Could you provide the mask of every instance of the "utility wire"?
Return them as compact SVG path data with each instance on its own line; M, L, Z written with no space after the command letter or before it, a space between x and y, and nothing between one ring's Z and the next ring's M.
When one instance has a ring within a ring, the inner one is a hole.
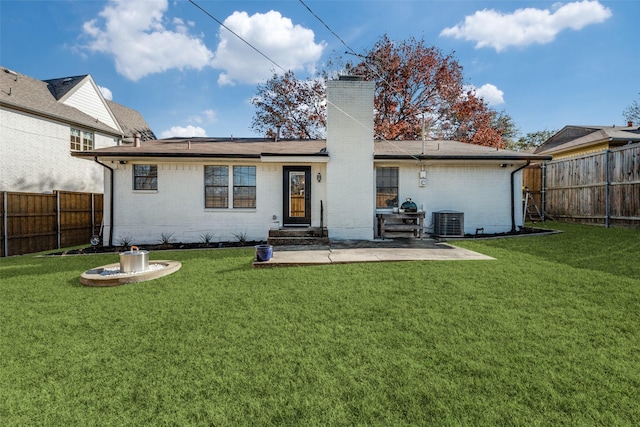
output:
M245 39L227 26L213 15L206 10L193 0L188 1L236 37L271 63L284 72L288 71L283 67ZM349 46L316 14L301 0L300 3L334 35L351 53L357 56L363 56L358 54ZM327 99L327 103L332 105L337 109L366 130L372 132L375 139L375 129L362 123L354 117ZM410 153L400 146L379 135L382 140L395 146L417 160L421 160ZM322 94L315 92L317 96L322 97Z
M212 19L235 36L250 47L255 51L277 67L278 68L285 72L287 71L280 65L241 36L235 32L199 5L193 0L188 1L195 6Z
M303 0L299 0L300 3L333 35L347 48L347 54L351 54L360 58L367 59L366 56L359 54L346 43L335 31L330 28L328 24L317 15ZM383 76L379 74L378 70L365 61L362 62L377 76L375 77L384 82L389 89L399 94ZM383 135L378 135L382 141L390 144L403 151L416 160L420 161L420 159L416 156L407 151L404 147L391 141L386 139ZM376 134L375 129L367 128L367 130L372 131L375 139Z
M228 31L250 47L266 59L273 64L279 69L286 73L286 70L280 65L245 39L239 35L214 16L199 5L193 0L188 1L195 6L209 17L219 24ZM369 131L371 131L375 134L372 128L367 126L359 121L354 117L327 99L327 103L333 105L333 106L362 127ZM320 98L324 96L316 91L314 92Z

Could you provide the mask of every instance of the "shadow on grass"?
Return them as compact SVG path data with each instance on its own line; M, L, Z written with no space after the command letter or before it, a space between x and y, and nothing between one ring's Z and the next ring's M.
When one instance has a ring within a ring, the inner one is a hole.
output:
M531 255L533 261L535 257L576 268L598 271L618 276L636 279L640 277L640 265L637 261L640 257L640 231L623 228L606 228L597 226L552 222L547 222L544 227L563 231L563 233L543 236L533 236L521 239L500 239L484 241L483 245Z

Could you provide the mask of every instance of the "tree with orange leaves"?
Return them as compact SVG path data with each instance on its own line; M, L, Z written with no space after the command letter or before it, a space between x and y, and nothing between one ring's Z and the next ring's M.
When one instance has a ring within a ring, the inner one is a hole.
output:
M454 139L465 142L503 148L502 129L495 125L496 113L488 107L486 103L465 86L461 67L452 54L444 55L438 48L426 45L425 41L412 38L399 42L394 42L384 35L366 55L355 55L359 59L354 63L339 59L343 64L341 68L375 82L374 115L374 132L377 138L389 140L416 140L422 138L423 121L425 122L429 138ZM256 131L272 136L276 126L288 131L282 135L303 138L314 138L311 132L304 131L290 132L287 129L305 129L309 127L317 131L325 125L326 105L322 103L325 97L325 85L318 79L304 81L303 89L300 94L292 95L299 89L292 71L282 76L276 75L265 84L258 86L257 95L252 102L257 108L252 127ZM322 137L323 132L315 132L316 137ZM330 72L324 71L325 78Z

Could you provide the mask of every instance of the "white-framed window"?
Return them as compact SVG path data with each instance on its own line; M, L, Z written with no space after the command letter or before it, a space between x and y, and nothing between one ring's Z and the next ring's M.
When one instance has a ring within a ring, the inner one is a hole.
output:
M205 208L229 208L230 204L234 208L256 208L256 166L250 166L205 165L204 170ZM230 203L230 189L232 200Z
M376 208L380 209L398 207L399 167L378 167L376 170Z
M133 186L134 190L158 190L158 182L157 165L145 164L135 164L133 168Z
M70 131L70 149L75 151L79 151L82 150L81 135L81 131L78 129L71 128Z
M233 166L233 208L256 208L256 166Z
M82 150L85 151L89 151L94 149L94 136L92 132L88 132L82 131Z
M76 151L88 151L94 149L94 136L92 132L85 131L80 129L70 128L70 149Z
M205 201L205 208L229 208L229 166L208 165L204 167Z

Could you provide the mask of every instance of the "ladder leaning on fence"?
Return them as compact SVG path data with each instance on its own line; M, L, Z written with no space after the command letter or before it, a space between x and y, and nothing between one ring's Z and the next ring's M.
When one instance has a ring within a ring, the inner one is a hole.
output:
M528 187L525 187L525 196L523 214L523 222L527 222L527 218L532 222L540 221L544 222L544 219Z

